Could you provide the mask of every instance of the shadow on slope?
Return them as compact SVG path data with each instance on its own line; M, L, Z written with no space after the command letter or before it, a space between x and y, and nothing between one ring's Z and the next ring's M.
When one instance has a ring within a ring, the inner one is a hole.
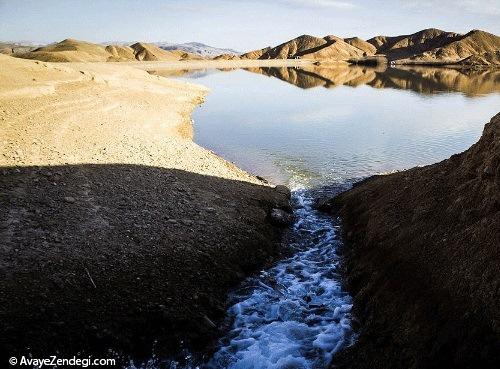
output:
M38 167L0 168L0 238L2 242L0 262L1 288L0 300L1 348L11 356L32 354L41 358L57 352L73 355L78 352L101 353L110 347L123 353L149 356L155 339L159 339L158 347L168 351L175 351L181 339L206 346L206 339L217 334L216 322L225 314L225 292L248 273L277 257L280 230L268 222L268 212L275 207L287 208L289 194L283 189L201 175L179 170L133 165L111 165L75 165Z

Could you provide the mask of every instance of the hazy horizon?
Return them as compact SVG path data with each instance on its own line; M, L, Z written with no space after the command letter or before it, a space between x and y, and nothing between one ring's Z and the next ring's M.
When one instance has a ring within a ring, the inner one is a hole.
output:
M115 1L75 0L67 1L49 0L41 2L32 0L0 0L0 12L2 19L0 26L0 37L2 41L27 41L45 44L68 38L74 38L93 42L134 41L183 43L188 42L198 42L217 47L234 49L240 51L255 49L278 44L302 34L321 36L332 34L342 37L356 36L367 39L377 35L396 35L413 33L426 28L435 28L462 33L475 29L480 29L496 34L500 34L500 1L482 1L474 0L442 1L426 0L410 4L400 0L381 1L353 0L338 1L334 0L277 0L272 3L261 0L216 0L208 2L199 0L173 1L150 0L140 1L135 0Z

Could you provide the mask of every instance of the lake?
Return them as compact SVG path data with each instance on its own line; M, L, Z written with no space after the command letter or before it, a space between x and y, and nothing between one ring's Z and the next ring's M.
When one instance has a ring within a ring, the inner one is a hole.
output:
M324 68L313 66L305 69L285 68L255 68L247 70L220 71L216 70L195 71L181 77L209 87L211 90L204 103L193 114L195 125L194 141L204 147L210 149L248 171L278 183L313 186L335 182L437 162L466 149L480 137L484 124L497 112L500 105L500 72L463 72L451 69L437 68L377 69L354 67Z

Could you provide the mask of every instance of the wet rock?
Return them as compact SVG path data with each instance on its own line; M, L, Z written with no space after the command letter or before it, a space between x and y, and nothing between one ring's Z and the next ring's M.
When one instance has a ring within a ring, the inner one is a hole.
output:
M339 209L339 207L335 200L335 198L318 198L313 206L315 209L324 212L328 213L332 213L337 210Z
M275 208L271 210L270 215L270 220L272 224L279 226L284 227L288 226L292 224L294 220L294 218L293 214L287 212L284 210Z

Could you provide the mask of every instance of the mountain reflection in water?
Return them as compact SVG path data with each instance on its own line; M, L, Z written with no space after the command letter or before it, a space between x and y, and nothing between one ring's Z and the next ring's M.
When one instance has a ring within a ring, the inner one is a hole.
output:
M485 95L496 92L500 92L500 69L459 69L440 67L407 66L389 67L384 66L376 67L365 67L340 64L328 65L316 65L312 64L300 67L262 67L242 68L246 71L277 78L303 89L307 89L316 87L333 88L340 86L348 86L355 87L365 85L375 88L388 88L410 90L423 94L433 94L441 92L459 92L471 97ZM216 72L229 72L237 68L225 68L223 69L195 69L173 70L159 70L149 71L149 73L166 77L176 77L201 78Z
M409 90L424 94L433 94L437 92L460 92L468 96L478 96L500 91L500 70L480 70L420 67L376 68L343 65L327 66L308 65L300 68L274 67L270 68L266 67L246 68L247 71L265 75L275 77L304 89L316 87L334 88L338 86L350 86L354 87L366 85L376 88L389 88Z

